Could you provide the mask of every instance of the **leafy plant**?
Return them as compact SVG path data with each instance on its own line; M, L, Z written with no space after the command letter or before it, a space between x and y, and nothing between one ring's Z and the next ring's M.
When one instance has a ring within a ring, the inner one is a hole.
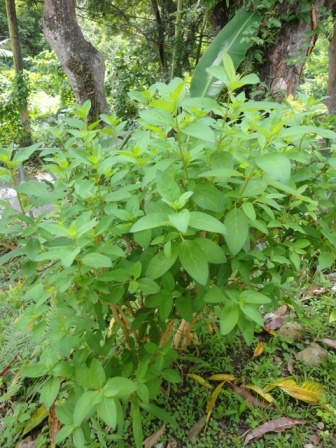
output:
M142 105L138 128L129 133L125 123L113 116L101 115L105 128L87 124L90 103L77 108L54 132L60 147L43 151L45 167L55 178L54 183L24 182L16 186L14 173L37 147L14 151L12 146L1 150L1 180L12 183L18 194L21 210L4 209L0 230L3 235L14 235L19 241L19 247L0 258L0 264L22 255L22 298L25 308L16 328L30 328L39 348L21 374L25 377L43 379L39 400L62 427L52 441L57 444L72 436L74 447L93 446L95 439L113 442L122 447L126 413L131 417L136 448L141 447L143 438L141 424L143 413L148 413L174 426L176 420L156 404L162 382L177 384L182 380L174 367L183 337L187 338L196 323L211 318L228 339L241 334L248 344L253 343L255 330L263 324L261 312L284 300L295 302L287 296L288 286L300 272L306 259L312 259L316 270L328 267L319 254L334 254L335 158L320 154L316 135L329 139L335 138L335 133L313 125L309 120L315 111L294 111L290 104L247 101L243 93L234 94L240 86L257 79L237 76L229 56L224 53L225 65L211 74L223 82L228 91L227 102L219 105L213 98L187 98L185 83L176 78L167 85L158 82L143 92L133 92L130 96ZM28 211L45 204L53 204L53 210L34 217L27 216Z

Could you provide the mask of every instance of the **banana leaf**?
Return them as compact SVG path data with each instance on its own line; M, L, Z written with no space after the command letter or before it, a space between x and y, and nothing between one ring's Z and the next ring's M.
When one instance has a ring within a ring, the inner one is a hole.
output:
M214 39L205 52L196 67L190 85L190 97L202 97L217 98L223 85L221 81L215 78L205 70L210 66L223 64L222 56L222 52L228 53L232 60L235 68L237 68L244 58L247 50L252 44L252 37L256 36L257 32L257 25L252 30L248 31L252 24L261 24L261 16L255 12L249 12L241 8L233 18L220 32Z

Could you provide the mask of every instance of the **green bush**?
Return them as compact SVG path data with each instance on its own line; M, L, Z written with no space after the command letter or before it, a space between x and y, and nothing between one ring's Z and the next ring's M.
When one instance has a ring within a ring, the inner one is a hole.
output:
M134 92L129 96L142 104L138 128L127 133L125 123L112 116L101 116L106 128L87 126L88 102L74 111L75 117L66 119L54 132L60 142L59 148L42 152L47 170L55 176L55 183L26 182L17 187L21 211L5 209L0 225L0 232L18 237L19 247L0 259L1 264L16 256L24 257L21 288L25 307L16 328L30 328L34 339L39 342L40 351L23 371L23 377L43 378L40 401L62 425L56 437L56 444L72 436L74 447L96 446L93 440L123 446L124 416L131 415L135 447L142 447L141 415L147 412L173 425L174 419L154 403L163 381L180 383L180 375L173 367L178 355L181 323L190 330L196 322L216 321L223 337L243 337L249 345L254 341L254 331L263 325L262 312L284 301L296 302L288 294L289 286L309 263L312 269L324 270L334 263L336 240L334 225L335 207L336 157L321 154L316 136L332 140L336 133L310 124L319 111L314 107L300 110L275 103L246 101L243 93L236 95L234 91L249 81L237 77L232 66L227 64L226 69L218 67L214 75L226 84L228 91L225 105L208 98L188 98L183 80L175 79L168 85L157 83L144 92ZM37 147L26 148L13 155L11 148L1 150L0 161L8 168L1 170L1 180L11 181L13 172ZM53 210L31 218L26 214L31 208L52 203Z

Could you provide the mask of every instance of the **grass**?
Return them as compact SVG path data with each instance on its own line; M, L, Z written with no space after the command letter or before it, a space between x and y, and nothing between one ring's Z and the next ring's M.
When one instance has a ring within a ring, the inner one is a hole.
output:
M296 425L281 432L270 432L248 443L253 448L287 448L315 445L324 448L336 447L336 415L320 406L307 404L288 395L277 387L270 392L274 399L273 407L266 409L248 405L247 401L226 384L219 393L206 429L188 437L190 429L204 416L213 391L207 389L186 374L193 373L208 381L210 376L219 373L234 374L238 385L248 384L263 387L279 379L293 376L300 385L304 380L311 380L323 385L330 405L336 410L336 351L320 341L325 338L336 339L336 322L329 322L329 318L336 306L335 294L329 283L323 277L317 281L323 290L319 295L313 291L318 289L311 285L305 285L298 297L302 307L288 313L287 319L300 323L303 328L302 338L297 341L287 340L277 332L272 335L265 333L257 335L263 342L263 352L258 356L253 356L257 341L249 348L240 337L230 341L215 331L209 332L210 327L202 324L197 328L197 339L182 353L173 367L181 373L183 380L181 384L175 385L163 384L162 392L156 404L174 416L178 424L177 429L167 425L160 439L163 448L239 448L243 446L246 433L271 420L286 417L305 420L305 424ZM22 359L31 350L26 335L17 335L12 330L12 323L21 312L22 304L18 288L9 288L20 266L20 261L4 265L1 274L1 288L10 290L5 296L0 290L1 343L0 354L2 370L13 361L13 353L22 352ZM7 400L2 404L1 417L7 416L5 420L7 424L0 432L0 447L15 447L18 435L37 407L38 383L24 382L13 389ZM328 350L328 359L317 368L296 360L296 353L315 341ZM148 414L143 415L144 437L152 435L164 424ZM45 421L34 430L33 435L38 448L48 447L47 426ZM20 362L3 378L2 393L8 392L14 376L20 367ZM126 431L125 448L134 448L130 421L126 420ZM9 239L0 246L0 257L15 243ZM73 445L68 443L62 446L69 448ZM214 386L218 384L210 381Z

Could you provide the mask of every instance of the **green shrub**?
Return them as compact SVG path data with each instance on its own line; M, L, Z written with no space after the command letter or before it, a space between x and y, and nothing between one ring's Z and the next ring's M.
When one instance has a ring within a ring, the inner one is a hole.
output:
M85 124L90 105L86 103L74 111L75 117L66 119L54 132L60 142L60 147L42 153L46 169L56 177L53 185L30 181L17 186L22 211L5 210L0 225L0 232L18 237L19 247L0 259L2 263L15 256L25 257L22 271L24 311L16 327L31 329L33 339L40 341L40 352L23 371L24 377L43 378L40 400L52 415L56 404L56 415L62 426L56 437L56 444L71 436L75 447L92 446L92 439L122 445L124 414L131 416L136 447L142 447L141 416L145 411L175 426L175 420L155 404L162 382L180 383L180 374L172 367L178 355L181 322L191 330L194 323L214 319L225 337L243 337L249 345L254 341L254 331L263 325L262 312L285 300L295 304L295 299L288 296L288 285L298 279L307 262L315 269L324 270L333 264L336 241L334 229L336 157L320 153L316 135L326 139L336 138L334 132L310 124L318 112L316 107L299 111L290 105L284 106L277 103L246 101L243 93L234 92L250 79L240 79L229 64L214 74L226 84L228 91L226 104L203 98L188 98L183 80L175 79L168 85L157 83L144 92L132 92L131 97L143 105L137 129L127 133L125 123L112 116L102 115L105 128ZM1 150L0 161L8 167L1 171L1 180L11 181L13 172L37 147L30 147L13 154L11 148ZM51 203L53 210L31 218L26 215L29 209Z

